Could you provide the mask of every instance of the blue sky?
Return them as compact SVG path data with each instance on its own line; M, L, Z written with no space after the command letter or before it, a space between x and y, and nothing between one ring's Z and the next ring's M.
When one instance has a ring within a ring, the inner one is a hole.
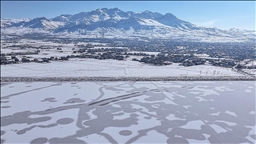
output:
M64 14L75 14L81 12L85 12L93 10L100 8L114 8L116 7L124 11L133 11L138 12L148 10L155 12L158 12L163 14L167 13L171 13L183 20L188 21L197 25L202 26L213 27L217 27L223 29L235 28L246 29L252 30L255 29L256 6L256 2L252 1L250 2L234 1L236 2L228 1L223 2L211 1L206 1L200 2L192 1L188 2L168 1L157 2L155 1L111 1L79 1L75 2L65 1L36 1L30 2L26 1L16 2L13 1L9 2L5 1L1 1L1 18L32 18L45 16L47 18L52 18L59 15Z

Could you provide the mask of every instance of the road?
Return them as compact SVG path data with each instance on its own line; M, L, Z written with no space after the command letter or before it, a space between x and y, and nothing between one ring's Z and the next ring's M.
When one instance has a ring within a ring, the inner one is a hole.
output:
M44 82L64 81L256 81L256 77L246 76L200 76L173 76L171 77L1 77L1 82L41 82L46 81Z

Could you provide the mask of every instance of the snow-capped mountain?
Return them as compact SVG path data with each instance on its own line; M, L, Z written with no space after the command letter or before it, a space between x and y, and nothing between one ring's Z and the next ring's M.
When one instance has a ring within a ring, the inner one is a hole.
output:
M16 23L22 22L26 22L32 20L30 19L1 19L1 28L8 27L9 27Z
M61 15L56 17L50 20L53 20L51 21L62 22L68 22L70 17L73 15L65 14L63 15Z
M88 12L83 12L73 15L65 14L49 19L42 17L31 19L1 19L1 30L2 34L10 34L18 31L20 35L27 33L46 33L57 36L64 36L96 38L102 37L107 38L140 38L142 37L152 39L174 39L186 41L197 41L220 42L239 41L237 42L251 41L255 40L255 31L233 29L227 30L223 30L216 28L210 28L197 26L189 22L180 19L170 13L164 14L165 15L155 12L148 11L140 12L133 12L131 11L125 12L117 8L110 9L103 8Z
M40 28L48 30L50 30L58 28L60 26L64 25L64 23L62 22L48 20L47 18L43 17L38 17L40 18L36 18L29 21L23 21L10 25L10 27L19 27L34 28Z

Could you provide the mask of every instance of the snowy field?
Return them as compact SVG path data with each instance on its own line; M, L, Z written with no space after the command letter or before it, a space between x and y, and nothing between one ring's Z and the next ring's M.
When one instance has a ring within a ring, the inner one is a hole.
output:
M247 64L244 66L255 66L256 64L256 60L252 61L251 61Z
M59 57L71 55L77 55L80 53L73 53L73 51L77 51L81 48L77 45L85 45L89 44L94 45L94 49L102 49L100 48L107 49L114 49L112 48L119 49L128 49L128 47L113 47L107 46L107 43L87 42L79 42L75 44L73 43L63 44L65 43L48 42L40 40L35 40L21 39L23 40L19 40L17 43L11 42L9 43L3 40L5 42L1 42L1 53L4 54L11 53L11 52L15 53L22 52L35 52L36 50L40 50L40 53L35 55L24 55L30 58L42 58ZM156 55L160 52L149 52L131 51L127 51L130 53L141 53L152 54ZM24 56L22 55L18 55L17 58L20 59ZM61 47L61 50L56 49Z
M56 57L67 56L73 54L73 49L72 51L73 47L75 51L79 49L72 43L68 44L64 44L51 42L47 42L36 40L29 40L23 39L16 43L4 43L6 44L5 47L1 47L1 53L22 52L35 52L36 50L40 50L40 53L36 55L26 55L27 57L36 58L49 58L53 56ZM22 58L22 56L17 56L17 58ZM24 49L20 49L23 45ZM61 50L57 50L57 48L61 48ZM8 46L12 46L13 47L8 47Z
M243 69L242 71L246 72L252 75L256 76L256 69Z
M23 83L1 83L1 143L255 143L256 136L255 131L255 82L206 82L162 82L82 82L76 83L72 82L62 83L45 82Z
M108 60L86 59L70 59L69 61L59 62L53 61L49 63L29 63L19 64L1 65L1 76L4 77L63 77L92 76L115 77L136 77L141 77L162 76L160 77L169 76L240 76L242 75L228 68L218 67L207 65L203 65L187 67L180 66L176 63L166 66L154 66L134 61L126 60L128 61Z
M14 52L14 53L17 52L28 52L28 50L24 50L16 48L10 48L6 49L8 48L5 49L1 48L1 54L4 54Z

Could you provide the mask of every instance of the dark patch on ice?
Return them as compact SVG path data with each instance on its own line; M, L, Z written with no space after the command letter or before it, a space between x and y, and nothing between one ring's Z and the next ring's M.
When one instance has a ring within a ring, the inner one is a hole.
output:
M3 126L7 126L13 124L24 124L22 123L31 124L41 122L47 121L51 119L51 117L43 116L45 117L34 118L30 118L28 117L32 114L31 113L30 111L26 111L22 112L19 112L12 115L6 116L1 117L1 127Z
M28 87L33 87L31 86L25 86Z
M68 138L53 138L48 140L50 141L47 141L51 144L56 143L65 144L69 144L67 143L72 144L78 144L76 143L82 144L80 143L85 144L85 142L81 140L74 138L70 138L66 137Z
M186 139L177 137L170 137L167 141L167 143L172 144L182 144L180 143L185 144L189 144L189 143Z
M8 103L10 101L1 101L1 103Z
M101 87L99 88L100 96L99 96L90 103L93 103L101 99L104 95L103 88L105 87Z
M18 135L20 135L24 134L28 131L38 126L35 125L33 126L32 126L28 128L23 129L17 132Z
M11 129L11 131L17 132L19 130L15 130Z
M9 86L9 88L13 88L15 86Z
M191 86L193 87L189 87L188 89L193 89L195 87Z
M143 117L146 119L151 119L151 117Z
M101 135L105 137L109 142L109 143L116 144L118 143L116 140L109 135L105 133L99 133L99 135Z
M99 105L102 106L103 106L113 102L115 102L119 100L127 99L132 97L136 97L142 95L140 92L134 92L134 93L123 95L112 98L109 98L94 102L90 103L89 106L92 105L93 105L100 103L104 103Z
M204 140L206 139L199 130L189 129L175 128L172 130L172 134L173 133L176 135L182 136L183 138L190 139L200 140Z
M58 102L54 99L56 98L46 98L40 102L47 102L45 101L50 102Z
M82 103L86 101L79 98L72 98L68 100L64 103L63 104L77 103Z
M76 96L78 94L76 93L73 95Z
M0 108L10 108L12 106L3 106Z
M47 88L54 86L59 86L63 84L59 83L56 83L58 84L54 84L47 86L39 88L37 88L30 90L25 91L12 94L10 94L6 96L1 97L1 99L7 99L14 96L18 96L18 95L30 92L39 90Z
M6 141L4 139L1 139L1 144L2 144Z
M63 119L59 119L57 122L58 124L62 124L63 125L72 123L74 120L70 118L61 118Z
M223 143L223 142L222 138L215 134L213 135L211 135L208 139L210 143Z
M119 134L124 136L128 136L132 134L132 132L128 130L123 130L119 132Z
M123 91L123 89L119 89L114 87L105 86L104 88L107 90L118 91Z
M64 111L68 109L75 109L79 108L85 104L73 104L75 105L70 105L62 106L54 108L50 108L46 110L36 112L32 112L32 114L41 115L45 115L50 114L61 111Z
M38 125L37 127L43 128L47 128L54 127L58 125L57 123L52 123L54 124L44 125Z
M30 143L33 144L38 144L38 143L42 144L47 142L49 140L47 138L43 137L39 138L37 138L31 141Z
M6 132L1 130L1 136L5 134Z
M253 135L249 136L255 140L256 140L256 135L255 134Z
M130 114L131 117L137 117L139 115L135 114Z
M111 114L114 116L120 116L126 114L122 112L121 113Z
M148 91L157 92L161 92L161 90L157 89L152 89Z

